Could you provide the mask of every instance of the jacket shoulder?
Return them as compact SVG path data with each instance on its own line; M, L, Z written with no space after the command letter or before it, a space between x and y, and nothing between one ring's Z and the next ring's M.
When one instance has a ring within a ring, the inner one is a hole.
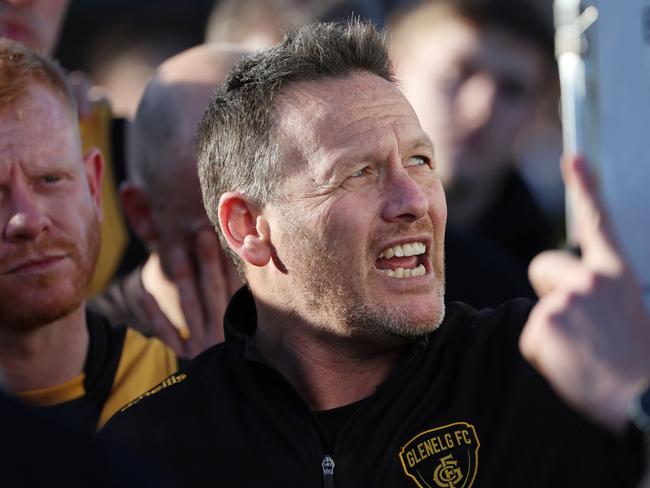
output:
M467 304L460 302L454 302L448 303L445 318L440 329L448 329L457 332L463 330L468 333L481 335L488 334L508 333L518 337L535 302L526 298L517 298L506 302L495 308L487 308L478 310Z
M157 423L157 419L176 415L199 407L192 399L203 392L215 389L210 386L219 381L220 372L225 367L222 363L224 353L222 343L209 349L177 371L172 374L167 373L162 380L152 386L147 390L134 397L120 408L106 426L106 430L139 429L142 424Z

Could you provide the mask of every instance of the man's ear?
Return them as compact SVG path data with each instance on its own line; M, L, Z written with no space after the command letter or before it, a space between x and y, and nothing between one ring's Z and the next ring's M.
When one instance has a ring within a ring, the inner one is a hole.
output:
M143 241L150 250L154 248L158 238L152 215L152 209L147 195L141 187L130 181L124 181L119 188L121 203L129 225L141 241Z
M90 193L96 216L101 223L103 217L102 208L102 203L101 199L102 195L102 187L104 168L104 161L101 152L96 148L91 148L83 157L85 171L86 177L88 181Z
M273 247L270 238L270 228L268 222L261 214L259 208L240 193L236 192L227 192L220 198L218 213L220 227L231 249L246 262L257 267L263 267L271 261Z

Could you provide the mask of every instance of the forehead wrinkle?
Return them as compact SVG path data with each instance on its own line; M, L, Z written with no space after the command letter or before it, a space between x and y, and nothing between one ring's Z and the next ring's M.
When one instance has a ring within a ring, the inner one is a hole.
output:
M318 168L319 179L326 181L330 179L340 165L358 158L366 159L372 158L384 149L380 145L388 141L381 135L387 131L391 132L389 137L392 142L400 131L399 126L412 122L411 114L400 113L400 102L396 100L388 103L380 103L369 109L365 107L357 107L353 110L346 111L343 115L335 114L337 119L344 118L351 113L355 116L358 111L363 111L363 114L333 130L328 131L321 127L329 123L328 118L324 118L316 123L314 133L324 135L317 142L313 156L324 158L326 164L322 164ZM372 145L370 151L362 141L370 140ZM319 151L324 154L318 155Z
M404 114L401 115L390 114L377 117L370 115L349 123L330 133L330 137L324 138L320 145L327 147L331 146L335 147L340 145L347 144L361 136L369 134L389 128L392 132L396 132L396 127L401 119L408 120L408 116ZM356 126L362 126L370 116L375 121L380 123L378 124L357 130Z
M404 132L404 128L413 122L413 118L407 114L394 115L390 114L372 119L380 122L379 126L375 125L362 130L345 133L350 126L363 123L362 119L340 129L328 139L322 143L322 148L329 157L325 159L326 164L321 167L320 176L323 181L328 181L339 168L347 163L369 161L382 156L388 151L395 149L400 152L419 147L426 148L433 152L433 146L428 136L423 133L414 139L404 139L399 135ZM372 145L371 150L356 141L370 140ZM389 137L385 138L380 135L373 137L379 132L390 131ZM344 134L340 140L335 138L342 133Z
M389 129L394 140L403 121L405 126L417 121L416 115L396 85L380 78L362 74L356 74L348 77L298 82L281 95L277 110L278 129L287 143L284 151L287 156L294 151L301 156L309 167L314 183L323 184L329 181L340 164L358 157L369 158L382 150L377 146L370 151L358 142ZM339 89L331 90L332 84L339 84ZM367 80L375 80L370 85ZM341 112L339 107L346 107Z

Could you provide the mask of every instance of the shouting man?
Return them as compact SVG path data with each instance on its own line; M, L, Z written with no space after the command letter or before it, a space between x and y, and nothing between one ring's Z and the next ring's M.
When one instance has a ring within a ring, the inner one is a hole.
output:
M393 79L382 35L369 25L356 23L309 25L274 47L243 59L231 72L204 115L199 132L199 171L206 209L230 255L245 275L248 284L232 298L225 319L226 342L209 349L181 372L133 402L114 418L105 431L156 464L181 486L285 486L318 487L623 486L640 475L638 436L622 437L628 421L627 408L642 391L641 383L650 372L650 324L637 289L612 243L579 160L568 165L569 182L581 198L584 262L565 255L546 255L533 267L535 283L544 297L532 312L528 301L515 301L481 313L457 303L445 311L443 250L446 216L445 196L437 173L432 144ZM522 349L543 377L519 353L520 334L527 320L521 340ZM586 420L564 405L560 397L593 420Z

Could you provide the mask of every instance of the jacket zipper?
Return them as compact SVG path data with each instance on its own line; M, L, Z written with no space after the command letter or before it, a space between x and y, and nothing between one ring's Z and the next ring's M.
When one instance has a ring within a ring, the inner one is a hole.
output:
M321 465L323 472L323 476L324 488L333 488L334 484L333 480L335 463L332 457L328 454L326 454L322 461Z

